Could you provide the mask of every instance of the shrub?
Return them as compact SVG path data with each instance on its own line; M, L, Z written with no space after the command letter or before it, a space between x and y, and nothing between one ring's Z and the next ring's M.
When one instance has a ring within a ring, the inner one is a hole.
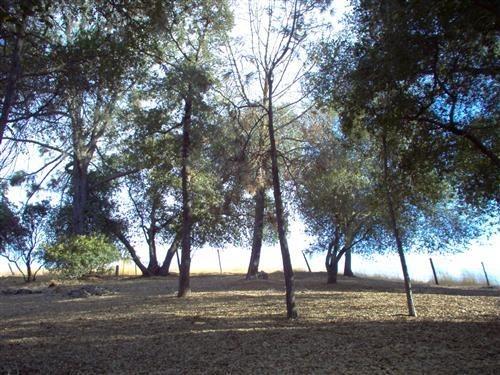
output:
M47 247L45 251L45 260L48 269L60 272L64 277L77 278L93 273L104 273L111 262L119 260L120 256L119 252L115 246L103 235L79 235L70 237L64 238L55 244Z

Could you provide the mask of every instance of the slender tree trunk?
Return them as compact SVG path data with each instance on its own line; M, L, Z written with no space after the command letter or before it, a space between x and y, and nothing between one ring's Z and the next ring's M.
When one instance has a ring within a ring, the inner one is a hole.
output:
M255 214L253 230L253 237L251 255L248 270L246 277L247 281L249 279L256 278L258 271L260 260L263 236L264 220L265 198L265 189L263 186L259 186L256 192L255 197Z
M274 129L273 106L272 96L273 90L273 81L269 72L266 78L268 85L269 91L268 104L268 126L270 145L270 152L272 172L273 186L278 234L283 263L286 293L287 318L294 319L298 316L295 304L294 285L294 277L285 230L284 213L281 190L279 172L277 152Z
M2 102L2 109L0 115L0 144L2 143L9 119L10 112L15 101L17 89L16 87L21 74L21 56L24 39L24 33L26 21L26 17L23 17L20 23L16 25L16 37L13 48L12 53L10 68L8 75Z
M72 182L73 186L72 217L72 234L77 235L82 235L86 233L85 222L87 199L88 201L88 167L87 163L78 159L77 155L74 156Z
M346 251L345 256L344 273L343 271L344 276L350 277L354 277L354 275L352 271L352 258L351 249L350 249Z
M160 270L160 266L159 266L157 257L156 238L156 222L157 200L153 198L152 206L150 214L150 223L149 227L147 231L147 238L149 253L149 260L148 269L152 275L158 275Z
M151 276L151 275L148 270L141 261L137 255L135 249L121 231L117 230L113 230L113 232L118 239L125 247L131 256L134 262L140 270L143 276Z
M384 178L390 222L401 263L404 280L405 290L407 299L408 311L410 316L417 316L414 304L412 290L411 281L407 266L402 242L400 233L397 222L396 214L392 197L388 175L388 166L387 145L385 133L382 140L383 146Z
M34 280L32 272L31 263L31 261L27 261L26 265L27 271L26 278L26 282L30 282Z
M338 266L338 256L339 238L336 233L334 240L330 244L327 253L325 264L327 272L327 284L337 284Z
M190 154L191 143L190 139L190 135L192 108L192 98L185 99L184 116L182 121L183 127L182 158L182 232L182 244L181 261L179 277L179 286L178 297L184 297L190 295L190 274L191 252L191 239L192 217L192 202L190 182L191 175Z
M179 245L181 238L181 236L176 234L176 235L170 246L168 250L164 261L162 265L159 270L159 275L164 276L168 276L171 263L174 256L177 253Z

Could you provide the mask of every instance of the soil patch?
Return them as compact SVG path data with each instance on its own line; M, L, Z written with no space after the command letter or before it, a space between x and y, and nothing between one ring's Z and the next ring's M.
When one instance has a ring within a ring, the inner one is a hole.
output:
M29 288L43 293L0 295L0 373L162 373L331 373L497 373L499 360L500 334L499 290L474 287L434 287L430 285L416 285L415 300L418 318L408 318L403 287L401 283L361 278L340 278L337 285L325 285L326 275L319 273L297 273L296 280L299 319L292 321L285 320L284 282L281 274L270 274L268 279L245 280L243 275L193 277L191 297L183 299L176 298L177 279L173 277L161 278L116 278L63 282L49 288L50 280L42 280ZM22 284L16 278L0 279L0 290L21 288ZM86 291L89 295L75 298L68 293L73 290Z

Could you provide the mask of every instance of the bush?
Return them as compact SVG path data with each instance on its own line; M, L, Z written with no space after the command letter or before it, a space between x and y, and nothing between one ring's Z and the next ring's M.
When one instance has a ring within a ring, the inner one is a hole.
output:
M45 253L45 260L48 269L60 272L64 277L77 278L93 273L104 273L111 262L119 260L120 256L119 252L115 246L103 235L81 235L64 238L57 243L46 248Z

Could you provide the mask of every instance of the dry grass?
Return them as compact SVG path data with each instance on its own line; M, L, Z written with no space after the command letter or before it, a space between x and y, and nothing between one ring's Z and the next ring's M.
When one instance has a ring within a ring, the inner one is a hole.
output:
M500 313L498 307L500 294L498 290L474 287L451 287L415 286L415 298L419 318L407 318L405 297L400 283L378 280L341 278L336 286L325 285L325 275L300 273L296 275L297 301L300 318L294 322L285 319L282 276L272 273L270 280L245 281L241 276L197 276L192 279L193 294L185 300L174 297L178 281L174 278L88 280L48 289L46 280L36 285L44 293L29 295L0 295L0 373L257 373L497 373L500 360ZM66 292L80 284L96 284L115 291L109 295L73 299ZM24 287L18 279L0 279L0 290L10 286Z

